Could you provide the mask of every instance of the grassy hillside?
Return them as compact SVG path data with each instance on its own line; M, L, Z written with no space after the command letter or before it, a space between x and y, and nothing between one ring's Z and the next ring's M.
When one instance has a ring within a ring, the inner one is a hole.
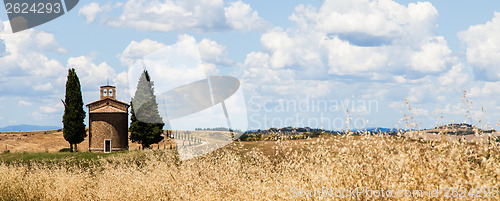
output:
M80 161L85 160L97 160L101 158L123 153L123 152L102 153L80 152L71 153L69 152L40 152L36 153L0 153L0 162L3 162L7 164L18 163L24 163L24 164L40 162L56 162L72 160Z
M64 139L63 135L62 130L52 130L50 131L43 131L21 132L4 132L0 133L0 153L9 150L10 153L22 153L26 152L30 153L49 152L57 152L63 148L69 148L69 143ZM83 142L78 145L78 150L83 152L84 151L88 151L88 136ZM169 147L172 142L168 141L163 141L153 146L156 149L165 147ZM140 148L139 144L129 141L129 146L130 150L136 150Z

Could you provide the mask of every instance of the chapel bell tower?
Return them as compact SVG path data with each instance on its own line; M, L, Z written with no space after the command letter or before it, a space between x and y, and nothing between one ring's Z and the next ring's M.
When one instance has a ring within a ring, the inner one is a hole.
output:
M101 96L100 94L100 99L102 100L106 98L110 98L116 100L116 91L115 86L105 85L107 86L101 86L100 88Z

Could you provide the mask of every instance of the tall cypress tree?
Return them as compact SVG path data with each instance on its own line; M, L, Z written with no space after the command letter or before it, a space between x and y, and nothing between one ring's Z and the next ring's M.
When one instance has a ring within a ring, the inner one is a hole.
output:
M163 131L164 123L159 113L158 107L154 93L154 89L153 84L150 79L148 72L144 70L138 82L136 91L131 101L131 122L130 131L131 133L130 138L132 142L137 142L141 144L143 148L149 148L151 144L159 143L164 138L162 135Z
M66 90L65 99L64 103L65 107L63 118L63 135L66 141L70 142L70 149L73 153L73 144L77 150L77 145L83 141L87 135L85 130L85 126L84 121L86 114L83 107L83 102L80 83L77 75L74 68L68 70L68 75L66 85Z

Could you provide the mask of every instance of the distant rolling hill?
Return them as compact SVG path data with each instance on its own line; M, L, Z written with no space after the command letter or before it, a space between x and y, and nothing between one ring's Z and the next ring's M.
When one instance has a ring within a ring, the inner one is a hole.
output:
M371 128L359 129L352 130L355 132L361 132L365 131L372 132L386 132L395 131L395 132L399 129L393 128L388 128L376 127L375 128ZM401 129L399 130L403 130L405 129Z
M13 125L1 128L0 127L0 132L9 132L26 131L38 131L53 130L60 129L60 127L54 126L46 126L32 125L23 124L19 125Z

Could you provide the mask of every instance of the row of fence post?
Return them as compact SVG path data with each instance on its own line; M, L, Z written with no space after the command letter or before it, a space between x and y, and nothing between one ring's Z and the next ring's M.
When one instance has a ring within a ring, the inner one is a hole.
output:
M182 140L183 140L183 147L186 140L189 144L189 145L193 144L193 145L202 143L202 141L201 139L194 136L190 133L188 132L184 132L172 131L170 135L170 137L175 139Z

